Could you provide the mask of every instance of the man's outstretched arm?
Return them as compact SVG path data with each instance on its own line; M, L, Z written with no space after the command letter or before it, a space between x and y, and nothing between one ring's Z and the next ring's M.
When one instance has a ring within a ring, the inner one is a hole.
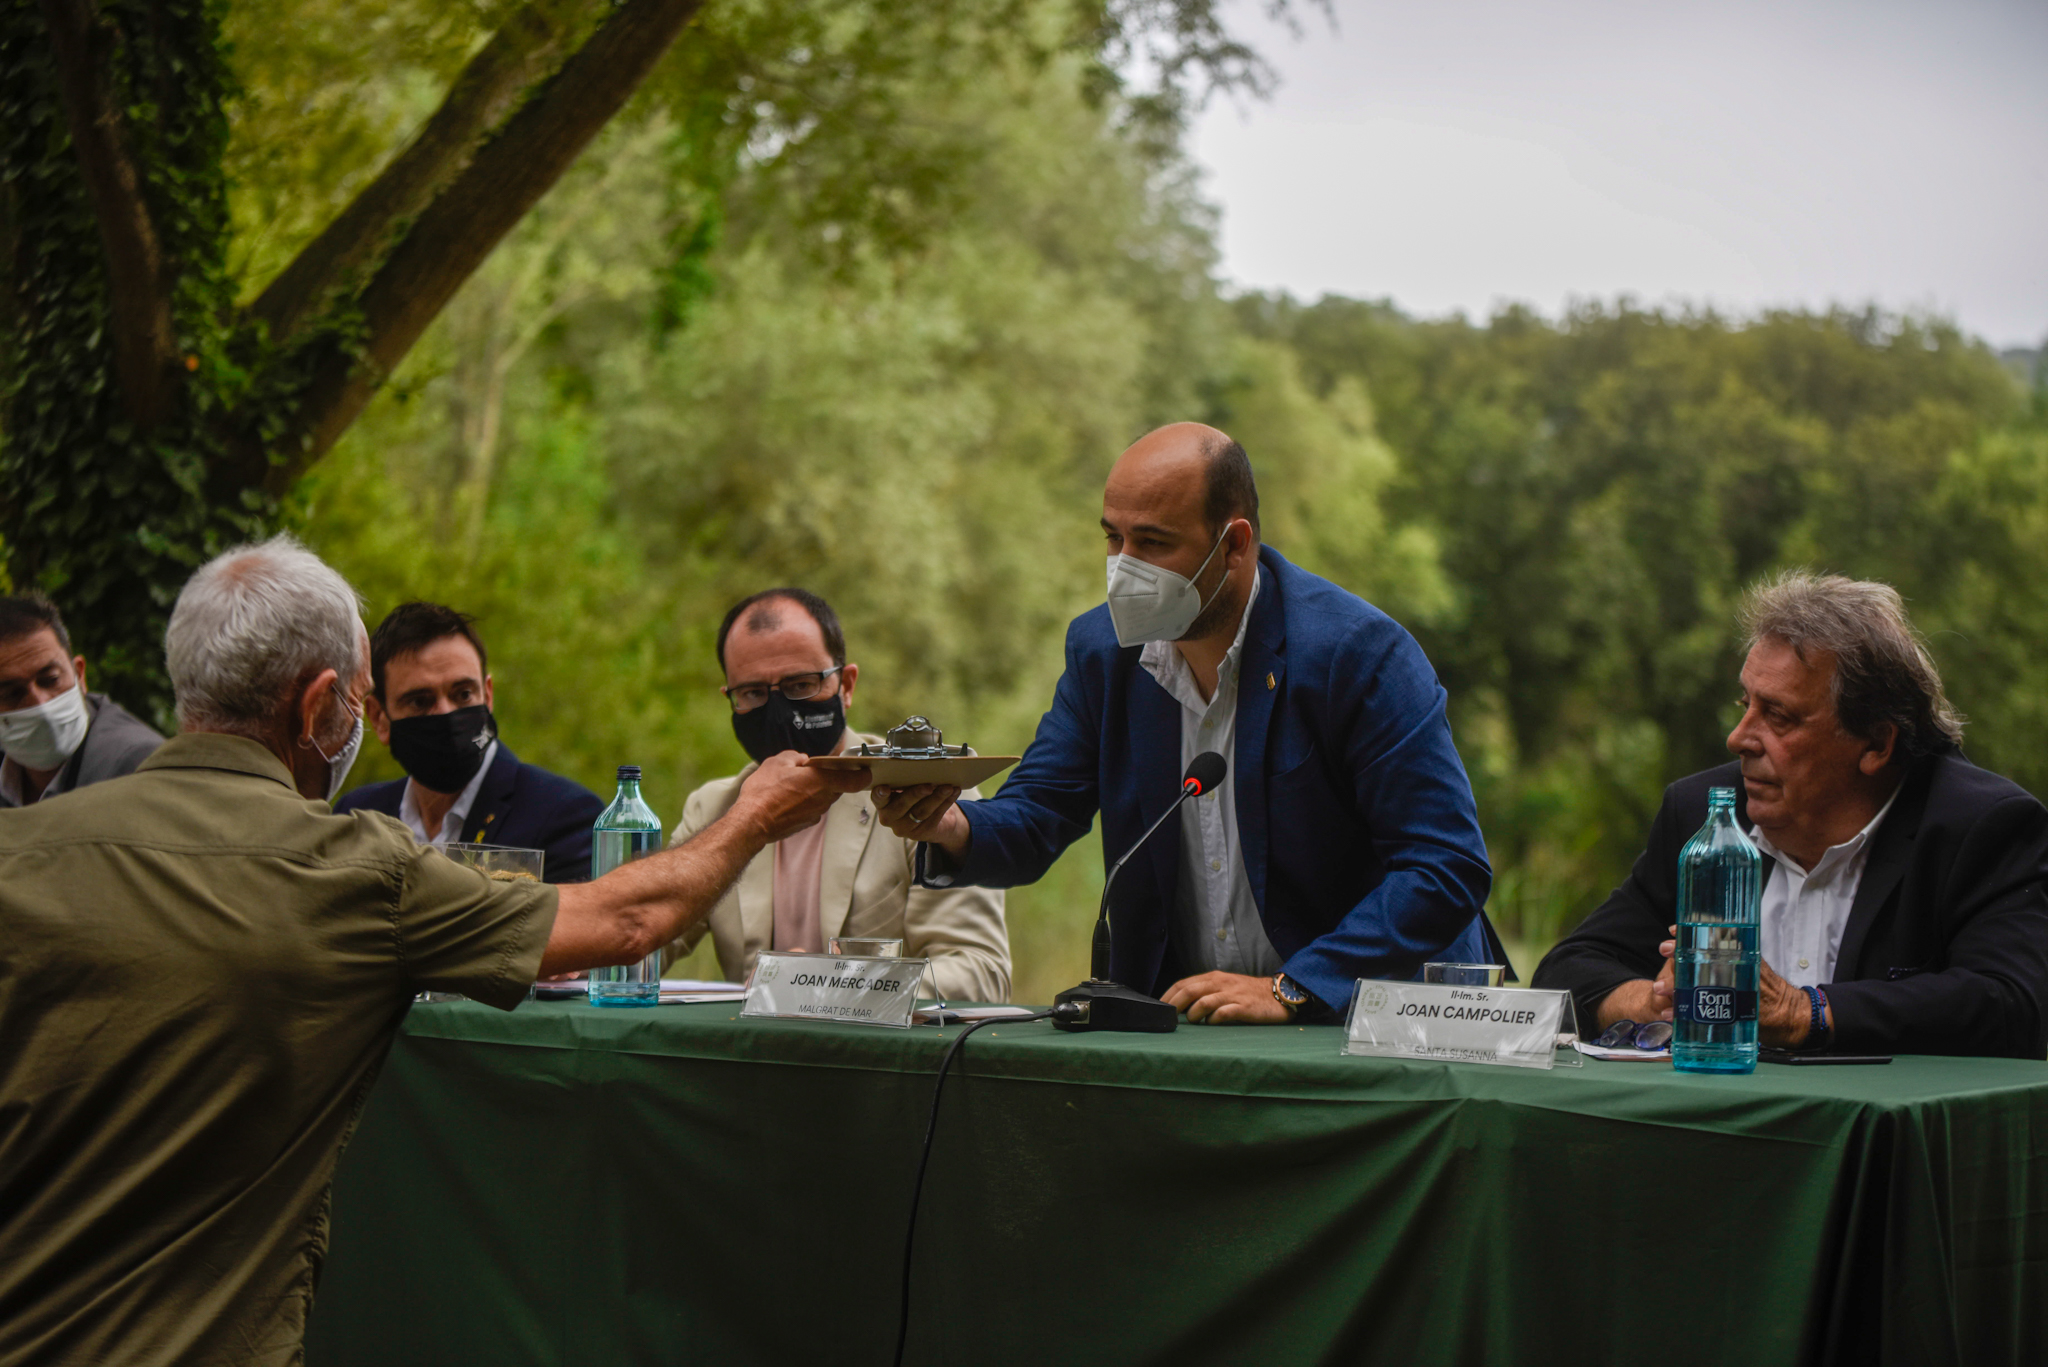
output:
M766 760L743 784L739 797L725 815L683 845L636 860L592 882L560 887L558 912L540 970L542 977L595 967L630 964L668 944L708 913L753 857L768 845L820 821L839 795L866 787L867 775L810 768L792 751Z

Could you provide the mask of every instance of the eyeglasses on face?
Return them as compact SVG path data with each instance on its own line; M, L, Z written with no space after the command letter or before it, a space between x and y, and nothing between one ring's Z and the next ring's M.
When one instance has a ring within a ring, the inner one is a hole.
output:
M1631 1048L1649 1051L1660 1050L1669 1047L1673 1034L1672 1022L1654 1021L1641 1024L1628 1020L1619 1020L1612 1025L1593 1042L1596 1046L1606 1048Z
M845 666L835 666L825 671L794 674L773 682L749 682L721 687L721 691L727 698L734 713L748 712L765 704L771 692L778 692L789 701L806 701L818 696L824 689L828 680Z

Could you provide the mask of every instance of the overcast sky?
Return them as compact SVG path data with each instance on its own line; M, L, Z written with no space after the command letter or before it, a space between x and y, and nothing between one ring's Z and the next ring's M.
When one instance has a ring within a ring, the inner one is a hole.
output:
M1648 304L1685 299L1744 313L1775 305L1877 304L1942 312L1995 345L2036 345L2048 337L2048 0L1335 0L1337 28L1303 5L1300 40L1260 19L1261 0L1236 0L1226 11L1278 69L1283 82L1270 102L1217 100L1197 123L1192 146L1223 215L1224 274L1239 286L1391 299L1411 313L1486 316L1499 301L1525 301L1553 316L1569 297L1631 295Z

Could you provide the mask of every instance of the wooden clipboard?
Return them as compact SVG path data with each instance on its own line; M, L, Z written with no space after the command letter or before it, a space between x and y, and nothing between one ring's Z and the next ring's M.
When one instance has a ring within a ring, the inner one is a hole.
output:
M898 758L842 754L808 758L806 763L813 767L842 771L869 770L875 787L901 788L924 784L942 784L967 789L1017 763L1020 756L977 755L936 758Z

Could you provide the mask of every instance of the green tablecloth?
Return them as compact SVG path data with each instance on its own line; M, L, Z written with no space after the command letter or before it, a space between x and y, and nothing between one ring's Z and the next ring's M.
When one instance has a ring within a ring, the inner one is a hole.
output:
M1604 1063L1549 1071L1343 1058L1336 1028L1187 1028L1168 1036L1066 1035L1036 1023L979 1030L949 1085L920 1225L910 1361L917 1364L1424 1362L1893 1363L2048 1363L2048 1063L1906 1057L1884 1067L1761 1068L1751 1077L1686 1076L1659 1065ZM944 1032L740 1020L733 1005L602 1011L579 1004L532 1003L509 1015L468 1003L414 1008L336 1181L332 1244L308 1339L314 1364L887 1363L893 1342L903 1221Z

